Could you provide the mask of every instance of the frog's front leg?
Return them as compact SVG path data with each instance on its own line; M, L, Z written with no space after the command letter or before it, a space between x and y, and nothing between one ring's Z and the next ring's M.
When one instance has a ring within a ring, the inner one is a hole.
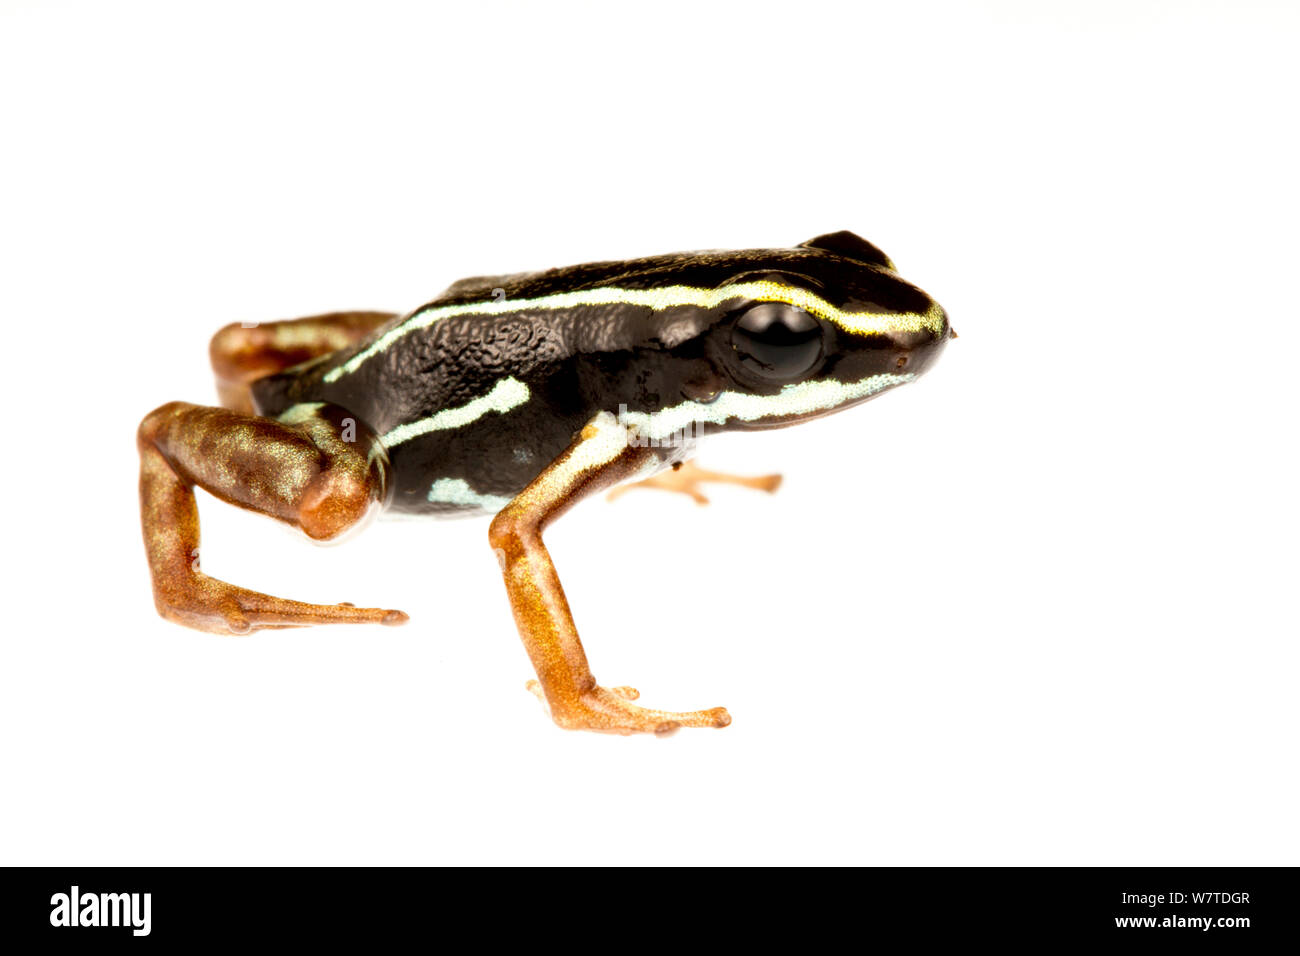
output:
M638 692L626 687L607 689L598 685L591 672L558 577L541 537L546 526L580 499L631 476L651 462L654 451L628 443L626 429L606 412L584 428L573 444L494 518L490 530L490 541L498 555L518 628L538 678L537 686L555 722L563 727L627 734L639 732L666 733L681 727L724 727L731 721L725 708L688 712L669 712L642 707L632 702Z
M193 488L196 484L227 502L271 516L302 529L311 539L333 539L358 523L383 500L388 467L380 445L364 426L333 406L295 406L277 420L177 402L162 406L144 418L138 432L142 526L157 608L163 617L189 626L219 633L246 633L249 629L331 623L401 624L408 618L400 611L347 605L318 605L282 599L226 583L201 573L199 562L199 521Z
M743 476L701 469L690 460L676 463L672 468L640 481L619 486L607 494L607 500L614 501L633 488L649 488L685 494L701 505L709 504L709 500L698 488L705 483L720 483L733 484L758 490L773 493L779 488L783 477L779 474L752 476Z

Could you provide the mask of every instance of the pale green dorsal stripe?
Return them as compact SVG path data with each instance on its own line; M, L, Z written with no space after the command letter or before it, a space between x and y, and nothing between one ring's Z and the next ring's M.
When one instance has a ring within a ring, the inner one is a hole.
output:
M505 413L527 402L530 396L530 391L527 385L512 377L508 377L497 382L490 392L462 406L443 410L417 421L397 426L382 437L383 444L389 448L433 431L458 428L470 424L490 412Z
M848 332L859 334L929 331L938 336L943 330L943 315L937 304L924 313L858 313L842 311L816 294L800 288L771 281L754 281L709 289L678 285L649 289L593 288L528 299L511 300L507 299L433 307L419 311L343 364L327 372L323 380L333 382L357 369L369 359L387 350L392 344L411 332L426 328L445 318L460 315L502 315L531 310L557 310L577 307L625 304L660 310L678 306L712 308L731 298L786 302L832 322Z

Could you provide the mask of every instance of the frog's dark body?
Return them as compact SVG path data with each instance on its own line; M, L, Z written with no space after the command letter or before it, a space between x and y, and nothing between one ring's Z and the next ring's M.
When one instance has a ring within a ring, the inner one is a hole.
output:
M943 308L901 278L881 251L854 234L839 231L788 249L690 253L462 281L406 317L379 312L340 312L250 326L234 323L217 332L210 347L221 407L169 402L146 415L139 428L141 522L156 606L163 617L216 634L330 623L401 624L408 616L397 609L292 601L216 579L200 569L196 489L297 527L314 541L337 540L382 508L432 516L491 511L488 542L496 554L523 644L538 678L530 684L561 727L620 733L667 733L681 726L724 727L731 721L725 708L672 712L642 705L631 686L601 686L592 673L542 534L549 524L582 498L639 485L683 492L700 501L701 482L726 482L773 491L780 475L740 477L705 471L688 462L695 437L711 431L785 426L845 409L915 379L931 365L952 334Z
M840 308L864 311L919 311L931 304L927 296L884 268L858 268L846 282L845 259L823 248L802 248L675 254L635 260L587 264L542 272L462 280L435 300L391 322L356 345L253 383L252 396L258 414L275 416L300 403L326 403L347 410L380 436L475 402L509 379L526 398L504 413L488 410L471 421L387 443L393 486L389 506L393 511L441 516L488 510L518 493L569 445L576 433L599 412L653 413L727 386L719 378L715 327L740 304L732 299L704 309L694 305L659 309L625 302L521 309L499 314L453 314L403 334L354 368L347 364L417 317L447 306L532 301L583 289L653 290L668 285L713 289L742 277L795 274ZM844 367L845 378L860 377L873 354L827 349ZM450 483L462 493L438 498L432 490ZM750 390L776 392L780 387L754 383Z

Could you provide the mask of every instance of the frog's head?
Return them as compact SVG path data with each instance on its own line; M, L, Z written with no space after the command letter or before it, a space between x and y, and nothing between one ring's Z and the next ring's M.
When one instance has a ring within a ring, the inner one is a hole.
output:
M930 367L953 334L945 311L922 291L900 278L889 258L875 246L847 231L815 238L794 249L751 253L743 261L748 268L729 277L718 289L729 297L727 307L715 313L705 336L710 365L718 376L696 400L714 406L702 417L726 428L759 428L783 426L850 407L915 379Z

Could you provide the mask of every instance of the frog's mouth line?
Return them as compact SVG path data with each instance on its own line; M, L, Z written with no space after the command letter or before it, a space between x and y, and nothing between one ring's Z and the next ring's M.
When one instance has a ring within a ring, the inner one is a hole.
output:
M895 386L915 380L917 373L876 374L855 382L843 382L836 380L807 381L785 387L776 394L767 396L725 391L708 403L689 401L651 413L619 411L618 419L622 425L635 427L644 438L656 440L679 434L686 430L710 425L741 429L780 427L813 418L854 405Z
M814 420L829 416L838 412L865 403L885 392L881 391L850 402L822 410L794 415L775 417L750 421L738 421L735 426L742 430L768 430L781 428Z
M864 403L914 379L916 375L897 375L892 377L900 380L886 383L866 394L841 401L827 407L784 414L776 414L749 420L738 418L728 423L728 426L743 430L767 430L785 427L821 418Z

